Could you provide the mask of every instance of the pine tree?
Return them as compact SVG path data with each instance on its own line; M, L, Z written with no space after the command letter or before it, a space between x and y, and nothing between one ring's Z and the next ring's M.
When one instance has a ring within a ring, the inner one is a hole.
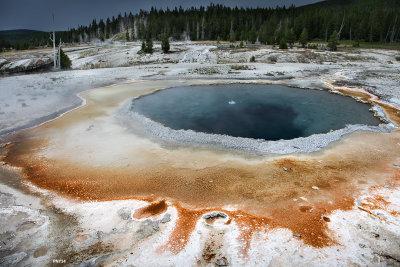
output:
M153 43L151 39L152 38L147 38L146 43L145 52L148 53L152 54L153 52Z
M286 37L287 42L292 48L295 41L296 38L294 34L293 30L289 30L288 32L287 30Z
M143 39L141 46L141 50L142 52L146 52L146 44L144 40Z
M164 53L168 53L170 49L170 46L167 36L164 35L162 39L161 46L162 50Z
M303 28L302 32L299 39L299 43L301 44L303 48L307 45L308 41L308 32L306 28Z
M285 38L281 38L279 45L279 49L288 49L288 48Z
M337 31L334 31L330 37L328 43L328 47L329 47L331 51L337 51L337 47L339 44L339 40Z
M68 56L64 53L64 52L60 47L60 58L61 68L64 69L69 69L71 66L71 61Z
M309 40L318 39L328 41L329 35L335 29L342 28L340 37L351 41L392 42L400 41L399 20L400 0L365 0L361 1L329 0L316 5L297 8L259 8L239 9L211 4L207 7L193 8L189 9L177 8L173 10L165 10L154 8L150 11L140 11L139 13L109 18L98 22L94 20L87 26L83 26L60 33L64 42L87 42L96 38L108 39L116 34L121 33L122 38L127 40L125 31L129 29L129 39L139 39L154 38L163 34L179 39L190 37L193 40L217 40L217 36L224 41L247 41L253 43L258 39L261 43L278 44L283 36L290 45L292 41L291 30L304 48ZM36 40L40 43L47 42L48 37L45 33L39 40L29 39L28 46L35 46ZM17 47L24 48L26 44L20 43ZM134 35L130 32L134 28ZM16 46L13 41L12 45Z
M256 29L251 29L248 35L248 37L249 41L253 44L256 42L257 38L257 34L255 30Z

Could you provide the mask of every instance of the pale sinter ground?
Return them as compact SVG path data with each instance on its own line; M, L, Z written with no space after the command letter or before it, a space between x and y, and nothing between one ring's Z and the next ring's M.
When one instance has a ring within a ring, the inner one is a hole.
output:
M237 239L239 233L234 224L225 225L223 220L209 226L203 219L198 222L186 248L177 254L157 252L157 248L166 243L177 219L177 210L170 206L167 211L150 221L132 219L131 214L146 203L135 200L79 203L59 197L31 186L22 184L19 178L15 176L15 168L3 166L1 172L1 229L0 265L41 265L64 260L70 265L81 263L88 265L93 264L159 266L208 265L293 265L395 265L399 265L400 255L400 219L400 190L390 186L378 189L374 193L381 196L391 205L371 208L371 215L359 208L366 203L371 192L361 192L351 211L335 211L330 217L329 228L338 245L318 249L306 245L289 230L279 229L266 233L257 231L253 236L247 258L241 255L240 243ZM209 44L172 43L172 54L162 54L157 43L154 55L138 55L139 43L120 43L65 49L73 63L73 70L58 72L38 73L0 77L0 132L5 143L8 133L43 122L81 103L76 94L84 90L117 83L141 80L178 79L217 79L221 78L238 79L285 80L285 84L307 88L328 88L325 82L344 79L350 82L344 85L361 87L381 97L386 101L399 107L400 64L395 59L399 52L386 50L354 50L336 53L298 49L283 51L266 47L259 49L221 49ZM8 61L24 60L32 55L7 55L3 57ZM253 54L256 58L257 63L248 63ZM44 51L45 57L50 52Z

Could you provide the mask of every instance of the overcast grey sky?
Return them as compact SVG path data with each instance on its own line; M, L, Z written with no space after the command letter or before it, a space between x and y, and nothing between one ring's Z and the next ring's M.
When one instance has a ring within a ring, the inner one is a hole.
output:
M141 9L148 10L153 6L165 8L173 8L180 5L186 8L192 6L206 6L212 2L234 7L235 6L242 7L273 7L293 4L297 6L303 5L320 1L321 0L213 0L146 0L64 0L0 0L0 30L21 29L31 29L49 31L51 27L51 14L54 12L56 20L56 30L64 30L82 25L88 25L94 18L98 19L116 16L120 13L129 12L135 13Z

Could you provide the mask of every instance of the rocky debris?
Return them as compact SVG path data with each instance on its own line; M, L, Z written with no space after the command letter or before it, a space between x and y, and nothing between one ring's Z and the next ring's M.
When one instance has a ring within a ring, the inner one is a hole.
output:
M217 267L218 266L228 266L229 264L226 258L224 257L220 259L217 259L215 263Z
M300 238L302 236L300 235L302 234L296 233L293 235Z
M166 213L162 219L161 218L160 223L166 223L171 221L171 214L167 213Z
M315 186L312 186L312 189L317 190L319 190L319 187Z
M291 168L289 167L283 167L284 171L291 171Z
M21 252L17 253L4 257L0 259L0 266L15 266L19 264L27 255L28 254L24 252Z
M139 240L143 239L152 235L160 230L159 225L160 221L154 221L150 219L146 219L146 220L140 223L139 228L135 233L134 236Z
M224 218L228 217L228 215L222 212L216 211L213 212L208 214L207 214L202 217L205 219L209 219Z

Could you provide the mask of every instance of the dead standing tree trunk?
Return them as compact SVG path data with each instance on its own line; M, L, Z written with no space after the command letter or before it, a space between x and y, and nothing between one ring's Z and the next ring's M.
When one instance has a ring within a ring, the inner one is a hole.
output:
M345 13L344 13L342 21L338 34L338 38L340 41L340 37L344 26L345 17Z
M60 39L58 53L58 59L57 64L58 62L58 68L61 68L61 48L62 42L60 37Z
M57 62L56 51L56 47L55 43L56 41L55 37L54 20L54 13L53 16L53 26L52 24L53 32L53 38L50 33L50 39L53 43L53 55L54 65L54 69L57 69Z
M205 28L204 23L205 25L205 19L203 15L202 19L201 30L202 28L201 33L201 40L204 40L205 36L205 31L204 26Z
M394 41L396 31L396 27L398 16L399 15L396 15L395 20L392 31L390 38L390 43L393 43Z
M327 26L325 33L325 42L329 41L328 40L328 28Z

